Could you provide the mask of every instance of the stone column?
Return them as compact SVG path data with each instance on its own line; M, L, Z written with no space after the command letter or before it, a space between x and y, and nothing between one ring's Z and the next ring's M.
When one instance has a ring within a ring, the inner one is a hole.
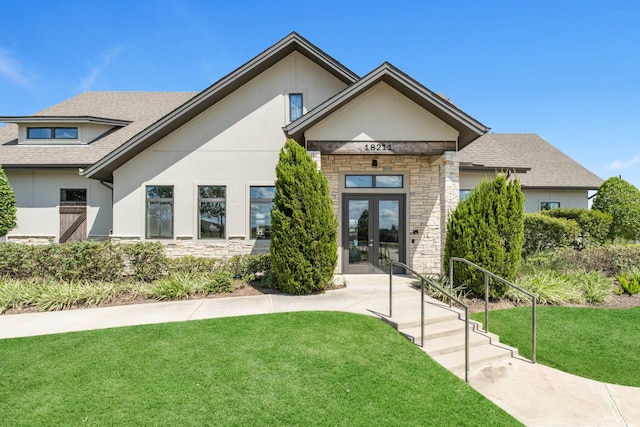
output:
M448 151L443 154L439 160L440 174L440 228L441 242L440 257L442 269L441 274L448 274L442 265L444 261L444 249L446 240L447 222L449 215L455 208L459 200L459 170L458 153L453 151Z
M315 162L318 170L321 170L321 152L319 151L307 151L307 152L312 158Z

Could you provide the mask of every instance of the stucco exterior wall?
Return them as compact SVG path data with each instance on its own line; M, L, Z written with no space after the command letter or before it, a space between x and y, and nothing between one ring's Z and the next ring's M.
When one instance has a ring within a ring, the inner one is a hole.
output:
M250 241L250 185L273 185L275 181L275 168L279 152L285 141L282 127L287 124L288 93L303 93L305 110L310 109L344 88L344 84L298 53L293 53L198 116L119 168L114 173L114 210L113 237L120 239L145 239L145 185L174 185L174 239L164 243L181 247L188 254L188 247L197 247L213 256L228 254L227 248L233 247L232 253L264 252L264 247L254 248L254 242ZM198 240L199 215L197 185L226 185L226 226L227 242L218 240Z
M343 188L345 174L360 172L375 174L395 173L405 175L405 189L379 190L375 193L404 193L406 197L406 241L407 264L419 272L439 274L441 262L441 213L440 156L398 155L377 157L366 155L321 155L321 169L328 181L335 212L339 220L339 229L342 230L342 207L341 192L349 191ZM372 167L372 158L377 158L378 164L376 168ZM369 192L362 189L350 189L355 193ZM342 232L339 236L339 246L342 247ZM342 265L342 259L339 259L339 270Z
M52 241L57 242L60 236L59 229L60 225L59 218L60 189L87 189L87 233L89 239L104 239L108 237L111 226L111 190L103 186L97 181L87 179L78 175L77 169L63 170L7 169L5 172L15 192L17 209L17 227L8 233L7 241L21 241L35 243Z
M306 132L306 140L325 141L457 141L458 132L429 112L425 110L385 83L379 83Z
M525 198L525 212L535 212L540 211L540 202L559 202L561 207L565 208L576 208L589 209L588 190L544 189L531 189L523 188L523 194ZM492 173L480 172L460 171L460 190L472 190L483 178L492 179L496 176Z

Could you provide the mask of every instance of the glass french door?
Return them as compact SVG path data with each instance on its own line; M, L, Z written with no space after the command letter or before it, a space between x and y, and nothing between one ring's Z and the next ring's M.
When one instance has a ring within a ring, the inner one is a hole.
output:
M405 195L362 195L344 194L343 199L343 272L348 273L377 273L388 272L388 260L405 262Z

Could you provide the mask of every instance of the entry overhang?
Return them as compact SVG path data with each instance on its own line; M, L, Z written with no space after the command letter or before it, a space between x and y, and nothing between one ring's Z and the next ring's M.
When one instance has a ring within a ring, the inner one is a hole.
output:
M315 141L311 140L306 142L306 147L308 151L318 151L324 154L360 154L383 155L405 154L414 155L440 155L447 151L456 151L456 141Z

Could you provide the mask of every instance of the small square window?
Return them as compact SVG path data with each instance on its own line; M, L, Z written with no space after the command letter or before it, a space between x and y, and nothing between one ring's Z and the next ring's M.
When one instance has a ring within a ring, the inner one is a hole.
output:
M303 95L300 93L293 93L289 95L289 119L292 123L303 115Z

